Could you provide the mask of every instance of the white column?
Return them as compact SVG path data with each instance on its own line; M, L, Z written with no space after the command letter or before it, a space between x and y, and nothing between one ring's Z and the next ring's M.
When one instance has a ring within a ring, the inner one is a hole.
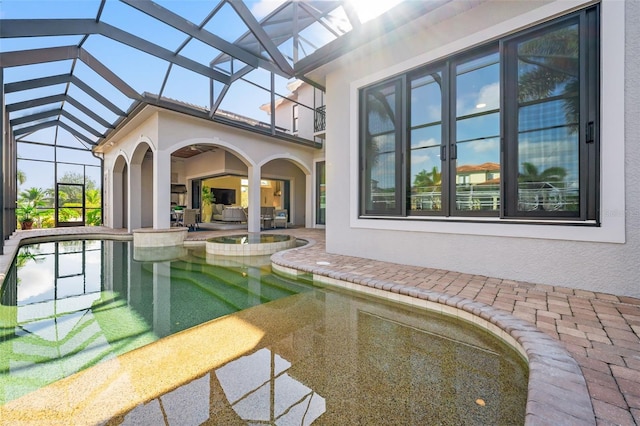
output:
M315 216L316 200L314 183L315 179L315 173L305 174L305 183L306 187L305 192L305 208L306 212L305 217L305 228L314 228L315 226L314 220Z
M171 164L170 153L165 151L158 151L154 156L154 168L153 173L154 177L153 198L153 229L166 229L170 227L171 199Z
M260 218L261 197L260 188L261 172L259 167L255 166L248 166L248 180L249 184L248 191L249 206L248 229L248 233L256 232L260 232L261 223Z
M131 163L129 169L128 203L128 231L130 232L141 227L141 199L140 192L143 190L141 186L142 185L141 172L141 165Z
M105 194L105 210L107 210L105 217L103 218L105 225L114 228L122 228L123 226L122 208L123 198L123 174L114 172L111 168L111 170L105 170L105 184L109 186ZM116 210L116 197L118 197L118 207Z

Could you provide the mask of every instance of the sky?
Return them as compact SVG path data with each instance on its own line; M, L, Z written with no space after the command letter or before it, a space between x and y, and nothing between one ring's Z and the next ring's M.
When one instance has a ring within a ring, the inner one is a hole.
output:
M139 93L147 92L157 94L162 90L162 95L207 108L210 103L210 80L203 76L144 53L101 35L90 35L82 47L112 70ZM186 39L186 35L119 1L107 0L100 20L174 52ZM100 0L0 0L0 18L12 19L95 18L99 10ZM258 108L270 99L268 92L255 93L256 88L245 82L232 87L233 96L226 96L219 108L268 122L269 116ZM204 29L232 42L248 30L231 6L225 4ZM216 3L210 0L156 0L158 4L199 26ZM105 96L121 110L126 111L132 101L79 61L73 73ZM59 62L5 69L5 83L69 72L72 60ZM83 36L71 36L12 39L2 39L0 46L1 51L9 51L78 44ZM206 66L221 52L194 39L180 51L180 55ZM362 0L351 0L364 22L400 2L396 0L384 2L370 2ZM257 19L261 19L281 4L281 0L246 0L245 3ZM317 25L303 34L304 38L322 44L333 38L323 26ZM269 86L269 73L262 70L255 70L247 75L246 79L264 86ZM117 116L98 103L93 102L95 111L111 123ZM276 92L283 96L289 95L285 85L291 80L284 77L276 76ZM70 95L90 104L92 99L81 90L72 87ZM31 93L7 94L7 103L16 102L34 95ZM35 89L41 97L60 92L60 87ZM88 122L101 132L107 129L87 117ZM17 112L12 118L33 113L33 111ZM334 20L344 19L344 15L335 14ZM216 93L223 85L219 83L214 85ZM285 51L291 50L286 44L279 47ZM245 95L250 87L253 93L250 97ZM248 105L247 99L256 100Z
M139 93L161 93L166 97L208 108L210 101L210 80L203 76L140 51L107 37L93 34L84 41L83 48L114 72ZM186 35L119 1L107 0L100 20L173 52L187 40ZM9 68L4 69L4 82L9 83L71 72L123 111L129 108L132 101L81 61L65 61ZM100 4L100 0L0 0L0 19L52 19L73 18L96 19ZM259 106L270 102L270 93L245 82L236 82L232 86L219 108L255 119L267 122L271 119ZM219 12L203 28L232 43L248 29L229 4L224 4ZM81 35L53 37L40 37L0 40L0 51L5 52L60 46L77 45L82 39ZM154 0L160 5L199 26L217 2L209 0ZM179 54L206 66L221 52L195 39L188 42ZM84 104L108 122L113 122L118 116L75 85L70 85L68 91L70 96ZM363 23L398 4L400 0L377 2L366 0L351 0ZM67 88L65 84L6 94L6 104L64 93ZM282 0L244 0L258 21L282 4ZM317 25L303 34L305 39L322 45L333 38L323 26ZM107 128L86 115L67 102L64 109L83 120L100 133L106 132ZM245 76L248 81L265 86L269 85L271 74L258 68ZM62 104L58 103L17 111L11 114L11 119L36 113L60 108ZM81 148L88 147L64 130L58 130L59 144ZM30 136L27 140L44 142L54 139L56 128L46 128ZM289 94L286 85L292 80L276 75L276 92L283 97ZM28 149L22 149L21 157L38 158L53 156L44 148L36 154L29 154ZM96 138L63 116L60 120L96 141ZM341 28L347 27L344 15L336 14L331 19L340 21ZM215 83L214 90L218 93L223 84ZM292 49L285 46L279 46L286 53ZM47 169L46 180L51 180ZM313 50L307 45L307 53ZM88 157L93 164L95 159Z

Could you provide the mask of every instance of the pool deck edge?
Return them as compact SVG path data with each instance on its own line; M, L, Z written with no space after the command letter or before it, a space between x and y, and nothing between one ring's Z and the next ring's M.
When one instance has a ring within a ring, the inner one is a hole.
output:
M342 273L336 276L325 264L322 268L309 268L307 264L298 264L287 260L287 251L274 254L271 258L274 268L285 274L294 275L296 270L313 275L314 282L346 289L456 317L469 322L487 331L511 346L525 358L528 364L529 372L525 425L597 425L591 400L585 379L578 364L560 344L528 322L483 303L461 297L399 284L385 280L380 280L361 282L359 274ZM309 247L315 244L315 241L310 241Z

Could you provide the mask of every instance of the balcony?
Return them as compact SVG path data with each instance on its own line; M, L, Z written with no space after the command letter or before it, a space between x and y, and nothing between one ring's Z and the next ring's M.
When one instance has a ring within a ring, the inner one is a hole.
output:
M315 108L314 121L314 135L324 138L324 134L326 129L326 118L325 120L326 105Z

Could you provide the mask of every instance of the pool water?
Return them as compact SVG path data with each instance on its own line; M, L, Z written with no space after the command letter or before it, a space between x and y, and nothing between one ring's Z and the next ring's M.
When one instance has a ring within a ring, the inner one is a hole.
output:
M256 235L248 234L233 235L216 237L211 238L207 241L218 243L229 244L262 244L290 241L293 237L289 235L277 234L263 234L261 233Z
M168 418L171 424L469 424L523 424L527 392L527 365L515 351L488 333L459 320L341 290L288 280L272 274L268 260L243 265L242 260L212 258L199 249L189 250L183 258L169 262L134 262L130 244L108 240L42 244L29 248L18 261L17 273L8 278L3 288L0 315L0 391L4 402L21 396L50 382L139 346L143 347L125 356L144 357L156 350L179 346L183 358L192 360L189 372L166 371L159 375L165 391L112 409L106 424L162 424ZM214 338L218 330L234 336L233 356L219 354L230 350ZM158 338L190 327L216 315L225 316L158 342ZM196 348L179 343L190 338L202 343ZM96 389L105 389L106 384L96 383ZM3 408L11 415L10 401ZM51 267L49 278L42 272ZM157 374L151 365L149 374Z
M0 292L0 404L103 361L207 321L263 303L312 289L309 285L284 279L271 274L267 258L263 267L250 267L227 261L225 267L208 264L202 250L186 250L186 256L169 262L140 262L133 260L131 243L118 241L86 241L53 242L26 246L21 248Z

